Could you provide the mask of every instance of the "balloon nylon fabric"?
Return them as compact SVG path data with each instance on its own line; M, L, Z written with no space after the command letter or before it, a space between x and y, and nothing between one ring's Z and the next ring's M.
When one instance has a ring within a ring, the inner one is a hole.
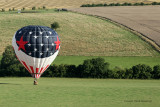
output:
M48 27L44 26L27 26L18 30L13 37L12 41L12 45L15 51L16 55L19 60L31 74L33 78L37 78L38 80L42 74L49 66L54 60L58 54L60 47L60 41L58 35L55 31Z

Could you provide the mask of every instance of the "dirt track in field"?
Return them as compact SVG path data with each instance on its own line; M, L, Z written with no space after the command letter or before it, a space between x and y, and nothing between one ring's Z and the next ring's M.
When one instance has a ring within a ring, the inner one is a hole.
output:
M153 41L158 45L160 46L160 6L127 6L123 7L88 7L87 9L87 7L71 9L72 11L79 12L85 14L95 15L98 16L105 17L119 23L132 29L140 33Z

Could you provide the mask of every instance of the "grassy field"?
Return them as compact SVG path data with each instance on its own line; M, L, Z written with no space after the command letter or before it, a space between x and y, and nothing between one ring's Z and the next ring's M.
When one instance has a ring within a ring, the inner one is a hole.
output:
M160 63L160 57L144 57L146 56L142 57L144 56L138 57L125 57L117 56L119 57L111 56L113 57L104 56L100 56L101 58L104 58L106 62L108 62L110 65L110 69L114 69L116 67L123 68L121 69L130 68L133 66L139 64L146 64L152 67L156 66L154 65L159 65ZM75 65L78 66L79 64L83 64L83 61L87 59L90 59L99 57L99 56L57 56L58 57L54 60L52 64L60 65L61 64ZM3 56L0 56L0 61L2 57Z
M61 78L40 78L39 81L39 85L35 86L33 84L33 79L31 78L0 78L0 106L3 107L39 107L75 107L131 107L159 107L160 103L159 101L160 97L160 88L159 84L160 80L122 80L116 79L118 80L108 79L75 79L65 78L67 79Z
M117 26L107 21L103 20L90 16L83 15L69 12L56 12L53 10L50 10L46 11L37 11L40 13L24 13L18 14L14 12L1 12L0 15L0 43L1 47L0 52L1 55L7 45L11 45L12 38L14 33L20 28L24 26L31 25L41 25L48 26L55 21L59 22L61 28L57 30L58 33L61 39L61 46L60 55L66 56L70 55L87 56L159 56L160 54L154 50L151 46L142 40L137 36L136 35Z
M0 5L1 8L10 9L8 8L13 8L13 7L17 9L20 9L24 7L27 8L32 8L34 6L39 7L46 6L48 8L68 8L79 7L83 4L89 4L96 3L94 4L101 3L118 3L131 2L129 3L142 2L149 3L155 1L159 2L160 0L106 0L108 1L104 0L73 0L75 1L67 0L35 0L37 1L31 0L1 0Z
M105 59L105 61L110 63L110 68L112 69L116 67L116 66L122 68L129 68L137 64L146 64L151 66L152 67L156 65L160 64L160 57L110 57L100 56ZM82 64L84 60L94 58L96 58L96 56L58 56L52 64L57 64L55 65L64 64L72 64L77 65Z

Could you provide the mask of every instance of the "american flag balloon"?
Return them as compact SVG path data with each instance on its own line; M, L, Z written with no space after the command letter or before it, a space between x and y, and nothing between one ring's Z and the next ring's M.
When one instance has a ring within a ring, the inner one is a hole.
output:
M12 45L18 59L24 66L32 76L33 78L38 79L39 79L42 74L50 65L54 60L58 54L60 47L60 40L57 33L55 31L48 27L44 26L35 26L31 25L33 26L27 26L22 28L17 31L13 37L12 41Z

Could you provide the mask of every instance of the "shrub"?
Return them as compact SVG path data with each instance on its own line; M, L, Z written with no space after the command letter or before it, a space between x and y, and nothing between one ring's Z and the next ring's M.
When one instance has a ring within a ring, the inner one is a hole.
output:
M18 73L19 71L19 69L20 63L17 59L13 50L12 46L7 46L5 49L5 50L2 55L1 64L1 68L3 71L3 76L15 76L17 71Z
M69 11L67 9L63 8L62 7L62 11Z
M25 7L23 7L22 9L24 12L25 8Z
M46 9L46 7L44 6L41 8Z
M36 9L35 5L33 8L32 6L32 10L36 10Z
M132 6L133 4L133 6L146 5L160 5L160 2L153 2L149 4L146 4L142 2L140 3L133 3L135 4L124 2L126 3L121 4L117 3L111 3L108 5L106 3L104 4L84 4L80 6L83 7L95 7L108 6Z
M83 64L82 66L81 64L77 66L76 78L77 77L78 77L82 78L83 76L83 70L84 72Z
M131 69L126 69L125 75L124 78L128 79L132 79L133 77L133 70Z
M66 69L66 77L77 77L77 69L75 65L65 65Z
M110 3L109 6L115 6L115 4L114 3Z
M116 3L115 6L121 6L121 4L120 3Z
M132 6L132 4L130 3L128 3L128 6Z
M153 78L158 79L160 79L160 65L157 65L153 67Z
M1 64L2 68L6 68L11 65L14 64L19 64L19 62L16 57L12 47L11 44L9 47L8 45L5 49L5 50L2 55Z
M0 10L3 12L5 12L5 9Z
M102 78L105 76L103 75L107 73L106 72L109 68L109 63L105 63L105 60L102 58L94 58L92 59L84 60L84 62L81 69L82 69L82 73L83 77L87 77L98 78Z
M55 22L51 24L51 28L55 30L58 28L60 28L60 26L58 22Z
M12 11L15 11L15 8L12 8Z
M84 3L83 5L79 6L81 7L85 7Z
M153 2L150 4L154 5L158 5L158 2Z
M108 6L105 2L104 6Z
M140 5L144 5L143 1L142 3L141 1Z
M98 4L95 6L100 7L105 6L102 4Z
M9 11L12 11L10 8Z
M138 79L147 79L151 78L152 70L153 69L149 66L144 64L141 65L142 64L137 65L132 67L133 73L133 78Z
M141 4L139 3L136 3L132 5L137 6Z
M128 3L126 2L121 5L123 6L128 6Z
M60 73L60 77L66 77L66 66L62 64L58 66L58 72Z
M43 75L41 76L46 77L60 77L61 74L60 73L58 70L58 66L55 65L55 64L51 66L43 73Z
M120 79L125 78L125 70L122 69L118 67L115 67L114 72L115 70L116 76L115 78L119 78Z
M93 3L91 6L91 7L95 7L97 5Z

